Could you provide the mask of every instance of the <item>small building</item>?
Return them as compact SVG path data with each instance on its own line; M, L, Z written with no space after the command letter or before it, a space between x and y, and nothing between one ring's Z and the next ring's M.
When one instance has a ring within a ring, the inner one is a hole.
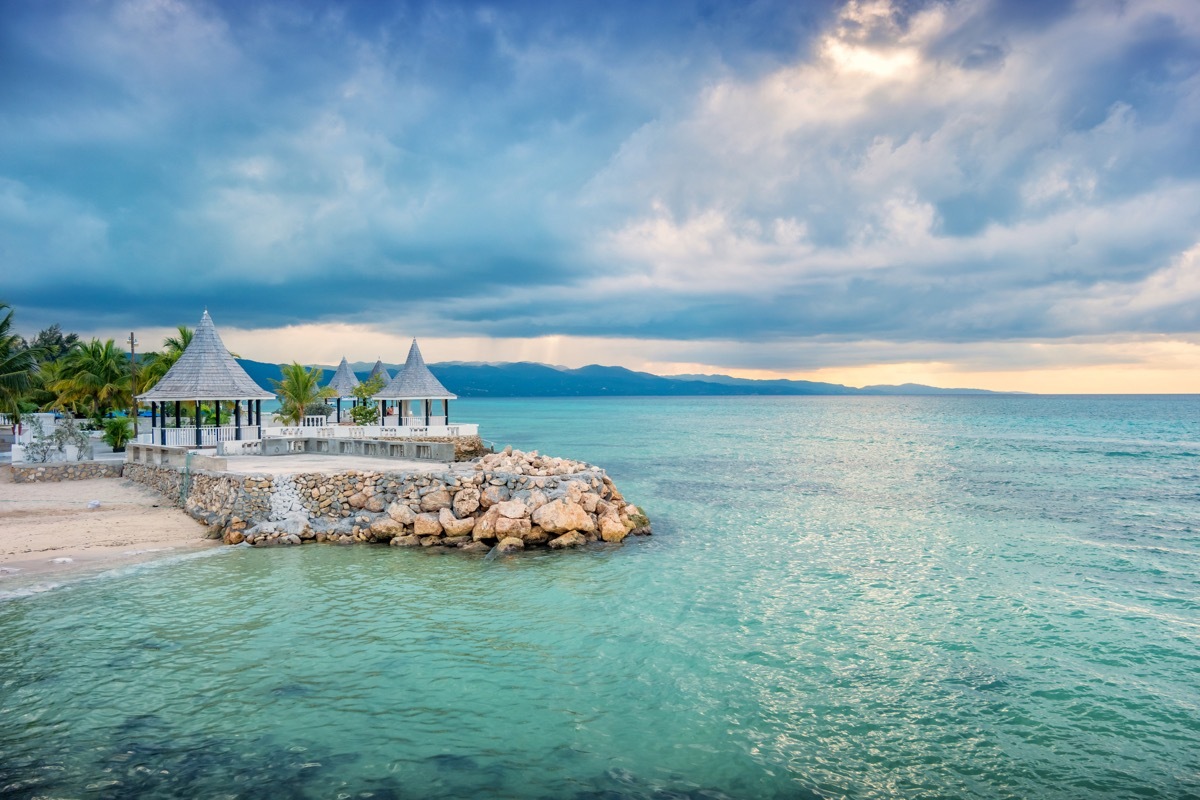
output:
M327 386L335 392L333 396L336 400L336 418L338 423L342 423L341 404L343 398L352 398L354 405L357 405L357 399L353 394L354 389L360 385L360 381L350 367L346 358L344 356Z
M191 342L168 372L149 390L136 398L139 403L149 403L151 407L151 443L166 446L193 447L214 447L221 441L260 439L262 434L261 411L262 400L273 400L276 396L257 385L226 349L206 309ZM211 425L202 425L201 402L212 403L215 413ZM194 422L187 426L182 425L182 407L190 403ZM222 402L232 404L232 414L222 422Z
M445 426L449 423L449 401L458 398L444 387L426 366L415 338L411 345L406 362L397 374L373 399L380 403L380 415L381 425L408 428L414 427ZM396 422L388 422L388 410L394 404ZM435 402L439 404L440 408L433 407Z

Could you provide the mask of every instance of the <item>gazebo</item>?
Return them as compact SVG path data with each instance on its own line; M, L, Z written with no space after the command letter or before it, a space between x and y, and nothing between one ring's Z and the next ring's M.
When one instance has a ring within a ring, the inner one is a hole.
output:
M137 401L151 404L153 443L166 446L195 447L214 446L220 441L261 438L261 403L263 399L274 399L275 395L259 387L229 353L218 334L206 309L191 342L163 378L148 391L136 397ZM215 424L204 426L200 425L201 401L215 403ZM194 402L195 425L181 426L180 403ZM234 403L232 425L222 426L220 405L222 401ZM174 404L174 427L168 427L166 403ZM242 401L246 402L246 425L242 420Z
M326 386L334 390L336 399L336 408L337 422L341 424L341 400L347 397L354 398L353 390L360 385L360 381L350 367L346 358L343 357L335 373ZM355 397L355 406L358 401Z
M426 366L416 340L414 338L405 364L387 386L372 398L380 402L380 415L381 425L386 425L387 412L390 401L398 404L397 425L401 427L442 426L448 424L449 401L458 398L444 387ZM442 414L439 418L431 415L434 400L440 400L442 404Z
M382 376L385 387L392 379L392 377L384 365L381 359L378 359L368 376L368 381L378 376Z

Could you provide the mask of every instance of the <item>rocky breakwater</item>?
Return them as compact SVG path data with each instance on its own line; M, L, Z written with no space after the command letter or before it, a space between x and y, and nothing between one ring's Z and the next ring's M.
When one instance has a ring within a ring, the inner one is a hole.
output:
M453 466L449 471L422 473L373 472L356 471L332 474L277 475L271 487L269 517L245 530L230 528L223 538L230 543L245 541L253 545L298 544L309 542L377 542L391 545L454 548L469 552L511 552L535 547L570 548L598 541L617 543L629 536L651 534L650 522L638 507L628 504L603 469L584 463L506 449L502 452Z

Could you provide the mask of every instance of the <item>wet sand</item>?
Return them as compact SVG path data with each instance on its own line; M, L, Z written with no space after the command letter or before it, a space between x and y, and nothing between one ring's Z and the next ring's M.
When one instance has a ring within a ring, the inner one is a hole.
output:
M13 484L10 466L0 467L0 586L10 577L46 576L149 560L159 556L220 545L205 538L206 528L150 490L126 480L113 478L51 483ZM88 508L90 500L100 502L99 508Z

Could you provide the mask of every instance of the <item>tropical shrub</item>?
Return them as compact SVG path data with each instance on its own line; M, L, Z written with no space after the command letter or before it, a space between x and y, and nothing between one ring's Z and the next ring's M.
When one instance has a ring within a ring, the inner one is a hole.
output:
M359 405L350 408L348 412L356 425L376 425L379 421L379 409L377 403L371 398L384 388L384 381L382 375L376 375L366 381L361 383L352 390L352 394L359 400Z
M305 406L304 413L305 416L324 416L327 418L331 416L335 413L335 409L322 400Z
M35 417L30 422L31 442L25 446L25 454L27 460L39 463L43 463L49 460L50 454L58 450L52 434L47 433L40 418Z
M73 418L69 416L61 420L56 427L52 435L52 440L57 449L61 452L69 445L75 446L82 455L89 444L87 436Z
M130 419L126 417L116 417L104 420L104 429L103 440L112 447L114 452L122 452L133 437L133 430Z

